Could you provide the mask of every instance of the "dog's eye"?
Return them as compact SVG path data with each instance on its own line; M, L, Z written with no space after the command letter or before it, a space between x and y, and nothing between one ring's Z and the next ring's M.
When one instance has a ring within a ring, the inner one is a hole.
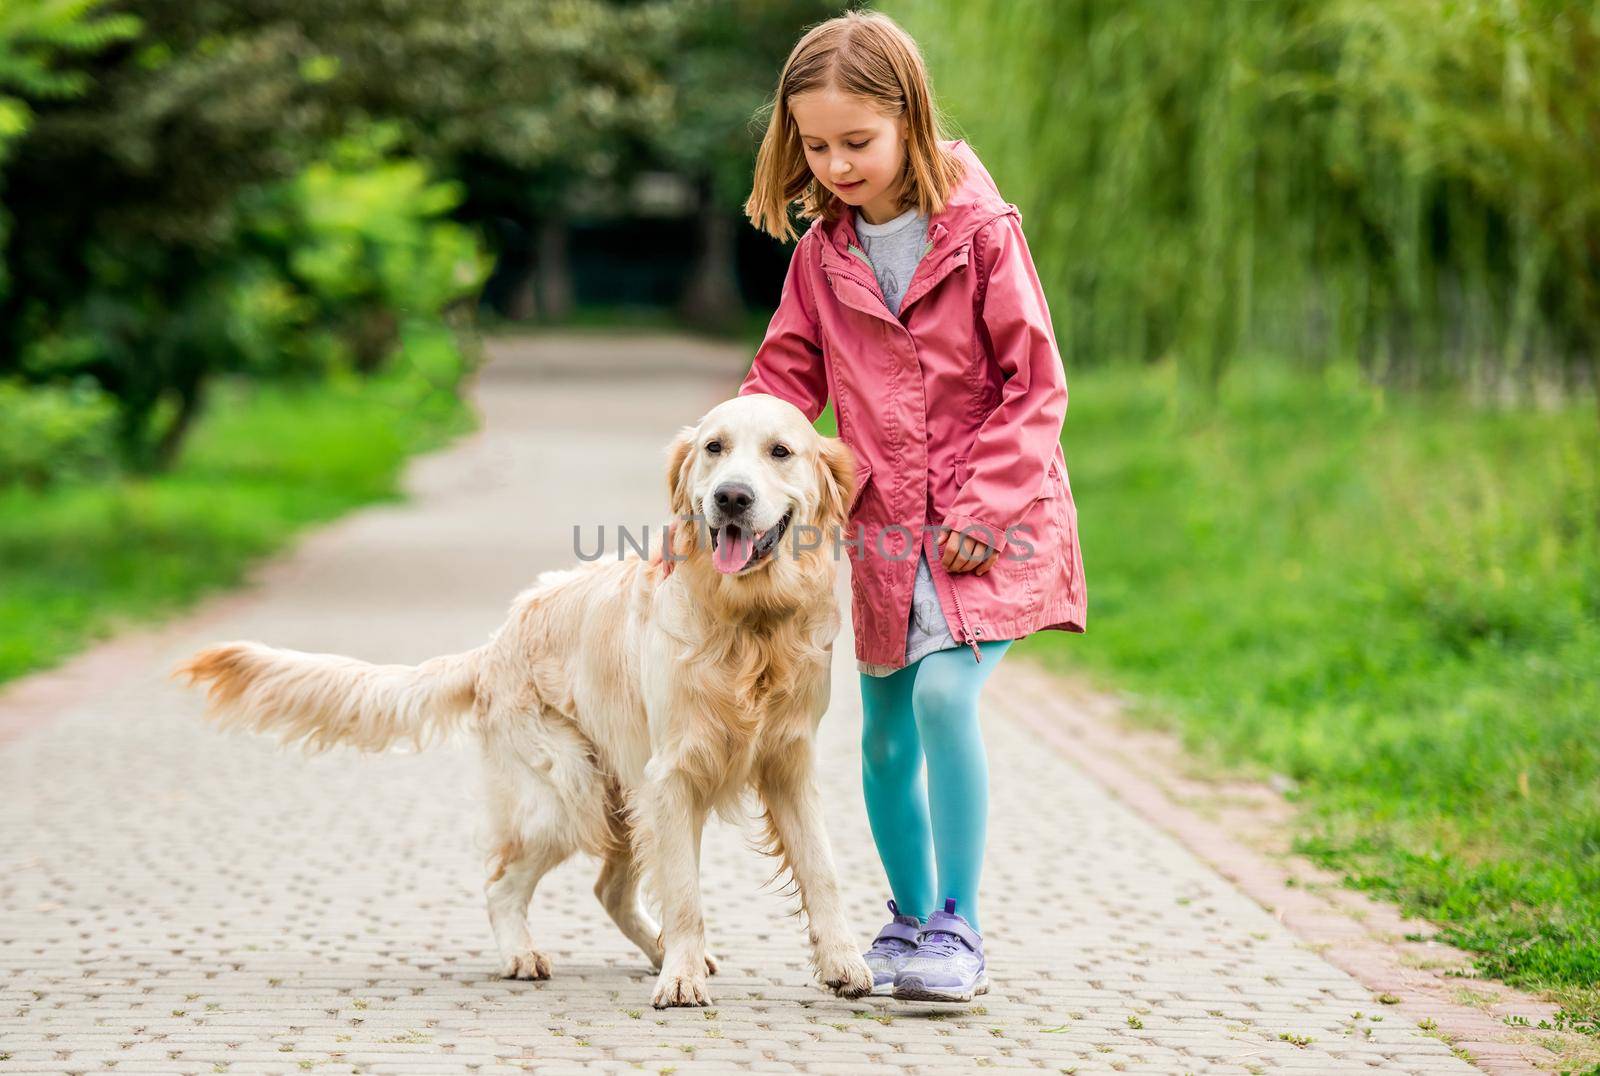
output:
M719 440L714 440L707 443L705 447L707 451L713 454L719 454L721 451L721 444Z
M786 446L780 444L775 446L772 450L772 455L777 458L786 458L792 454Z

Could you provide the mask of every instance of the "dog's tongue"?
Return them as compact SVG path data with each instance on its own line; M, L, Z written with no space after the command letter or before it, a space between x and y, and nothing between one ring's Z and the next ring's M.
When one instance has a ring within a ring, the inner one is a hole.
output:
M754 551L754 542L752 538L741 531L737 531L731 526L725 525L719 533L717 546L713 555L713 563L717 570L725 574L731 574L740 571L749 561Z

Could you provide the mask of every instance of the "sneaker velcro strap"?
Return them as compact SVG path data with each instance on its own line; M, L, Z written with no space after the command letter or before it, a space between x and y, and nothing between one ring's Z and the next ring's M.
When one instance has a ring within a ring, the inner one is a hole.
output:
M981 951L981 936L975 931L961 918L944 916L936 912L922 930L923 934L947 933L959 938L975 953Z
M896 921L891 921L883 927L877 936L877 940L888 938L903 940L913 945L917 943L920 927Z

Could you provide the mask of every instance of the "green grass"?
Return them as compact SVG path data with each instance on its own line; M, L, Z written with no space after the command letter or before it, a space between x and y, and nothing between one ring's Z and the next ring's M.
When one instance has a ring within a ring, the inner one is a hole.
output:
M1087 635L1040 633L1017 647L1133 694L1135 718L1178 730L1191 750L1212 763L1293 777L1304 823L1297 847L1365 888L1443 925L1441 939L1475 952L1482 972L1560 995L1567 1025L1592 1030L1600 1016L1600 687L1600 444L1592 399L1559 411L1482 411L1447 397L1384 394L1342 367L1323 377L1291 374L1282 363L1251 362L1234 369L1214 403L1181 385L1172 366L1074 372L1063 443L1080 522L1090 607Z
M174 470L162 475L36 491L0 489L0 682L45 667L128 624L154 621L183 608L208 591L237 582L252 561L280 547L299 530L363 504L397 498L397 477L407 457L471 426L466 406L441 391L421 396L411 382L381 379L369 382L303 387L222 384Z

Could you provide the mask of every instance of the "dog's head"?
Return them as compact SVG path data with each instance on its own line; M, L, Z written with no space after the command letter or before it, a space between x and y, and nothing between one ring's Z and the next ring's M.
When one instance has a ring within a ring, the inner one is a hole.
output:
M820 436L798 408L778 397L751 393L725 401L706 413L696 425L683 427L668 448L667 476L675 528L683 534L677 555L704 558L724 579L744 579L778 570L781 563L833 556L835 532L844 528L856 480L854 452L842 440Z

